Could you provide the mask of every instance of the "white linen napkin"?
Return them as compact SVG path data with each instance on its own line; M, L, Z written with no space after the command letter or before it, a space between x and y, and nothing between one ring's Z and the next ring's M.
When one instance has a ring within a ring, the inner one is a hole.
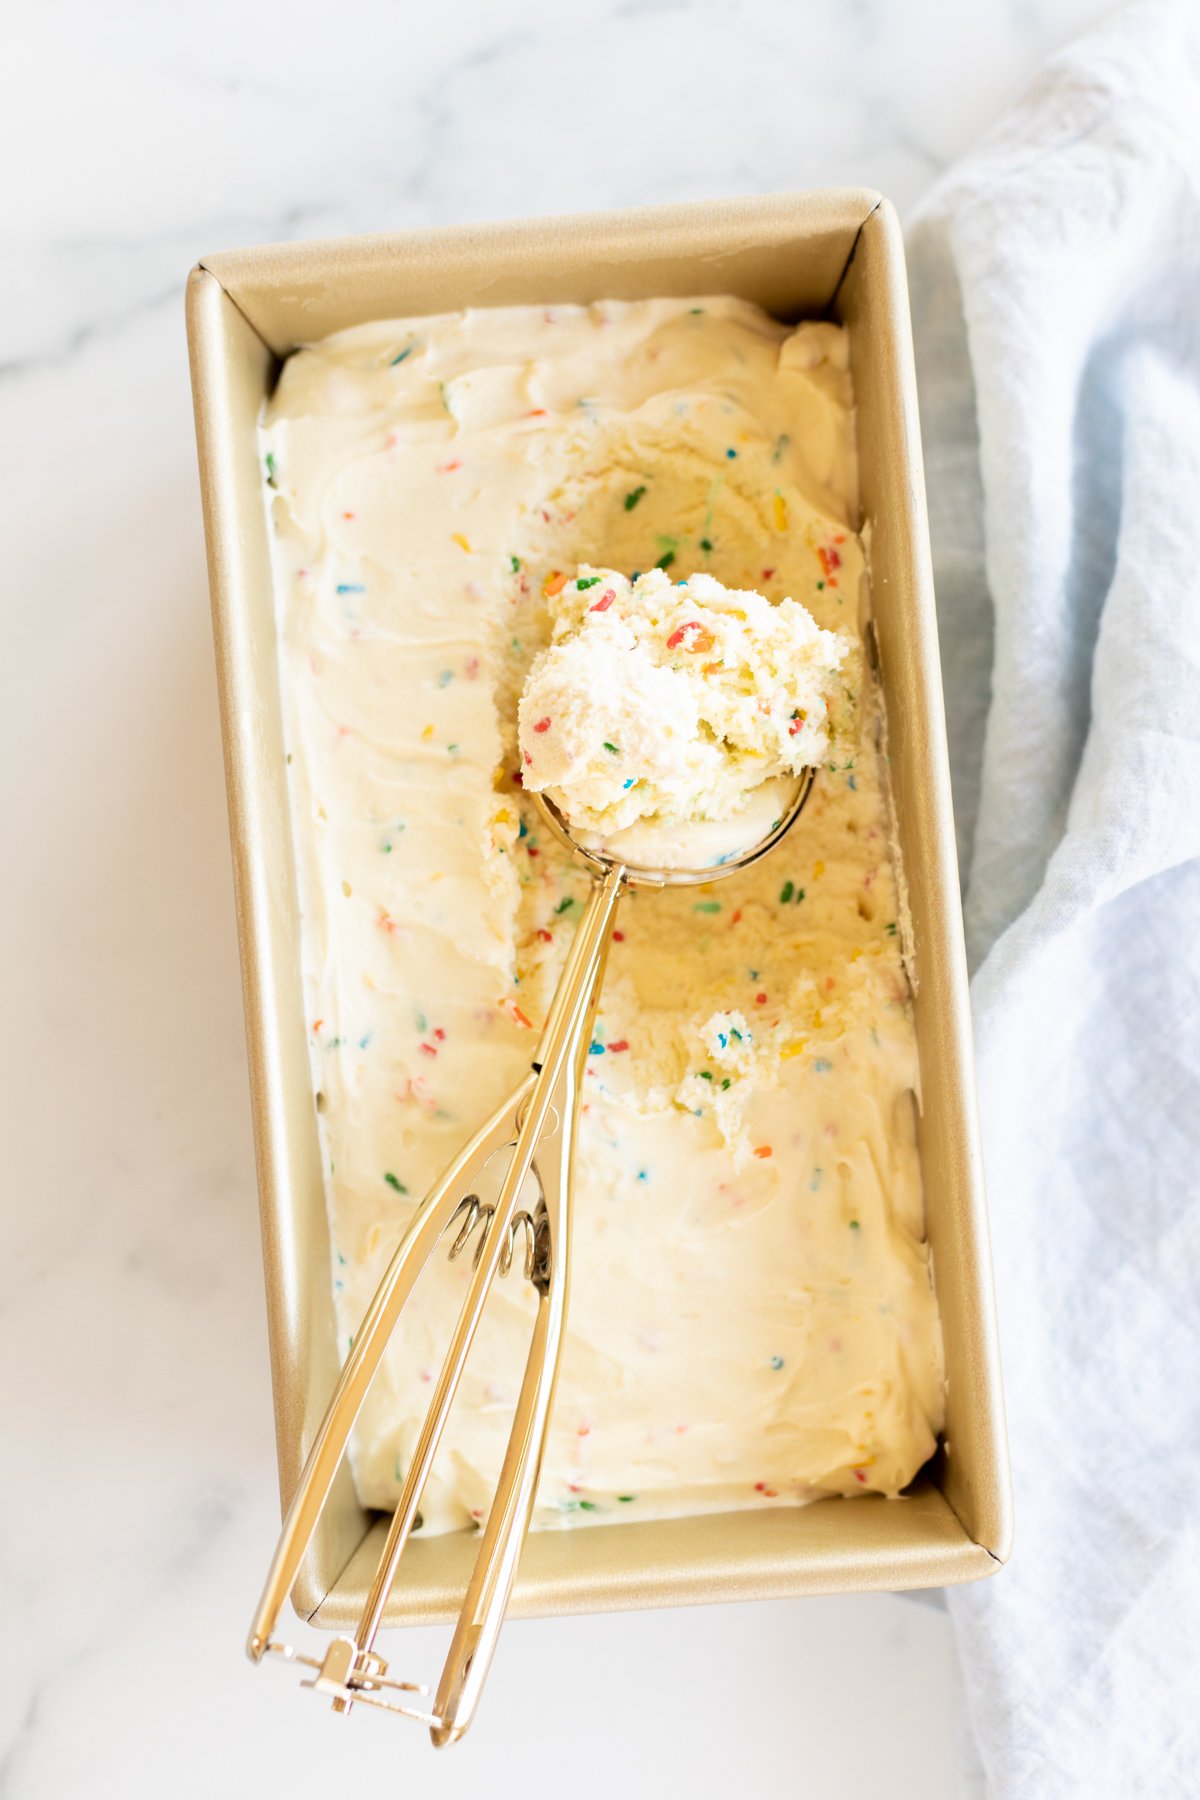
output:
M1128 8L1047 65L1020 108L932 191L909 234L914 315L976 1029L979 1079L1015 1481L1016 1549L994 1580L947 1594L962 1654L977 1792L1019 1800L1200 1796L1200 862L1200 18L1195 7L1156 0Z

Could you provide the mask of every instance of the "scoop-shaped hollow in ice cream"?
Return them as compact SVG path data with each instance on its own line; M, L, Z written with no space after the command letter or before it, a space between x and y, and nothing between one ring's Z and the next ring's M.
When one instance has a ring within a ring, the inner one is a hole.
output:
M804 769L826 761L830 750L830 707L851 644L837 633L821 629L803 605L789 598L774 603L755 591L730 589L703 572L676 583L657 568L635 578L587 565L553 597L551 642L532 664L518 711L523 784L553 800L583 844L625 854L632 861L678 867L682 851L700 867L721 862L767 833Z

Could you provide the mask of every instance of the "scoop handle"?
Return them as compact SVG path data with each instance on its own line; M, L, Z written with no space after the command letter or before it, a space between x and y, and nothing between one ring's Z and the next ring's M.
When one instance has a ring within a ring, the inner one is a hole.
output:
M326 1503L351 1432L400 1313L418 1277L458 1212L463 1195L469 1192L479 1170L516 1135L516 1116L535 1084L531 1073L472 1137L419 1207L386 1271L356 1336L307 1458L281 1530L280 1538L248 1636L247 1653L256 1662L266 1653L280 1610L293 1586L314 1529Z
M533 1337L502 1470L436 1696L433 1712L442 1723L430 1731L438 1747L460 1738L471 1722L494 1654L533 1511L553 1405L561 1353L569 1290L572 1171L585 1072L614 917L623 884L619 871L610 871L593 888L552 1005L538 1054L547 1102L532 1159L542 1192L537 1216L535 1286L540 1296ZM526 1125L532 1126L539 1102L536 1089L526 1113Z
M335 1708L345 1713L359 1700L404 1712L413 1709L388 1703L379 1689L408 1685L383 1680L384 1663L372 1653L374 1641L492 1282L501 1266L523 1185L532 1168L541 1190L532 1224L532 1282L539 1297L534 1332L499 1482L443 1673L432 1717L422 1714L437 1745L459 1738L472 1718L497 1641L532 1513L557 1380L569 1286L571 1171L587 1056L623 873L612 867L594 884L564 966L529 1072L456 1157L416 1211L363 1320L301 1474L248 1637L247 1652L257 1662L269 1651L297 1657L271 1637L345 1453L351 1430L405 1303L440 1240L462 1212L486 1163L507 1148L509 1160L454 1333L412 1456L355 1636L335 1641L329 1654L349 1657L345 1670L316 1685L335 1696ZM462 1237L469 1236L475 1216L469 1211Z
M517 1131L493 1214L423 1421L412 1450L401 1491L355 1635L361 1654L371 1650L461 1378L503 1253L506 1236L527 1177L540 1151L573 1129L575 1083L570 1073L578 1053L586 1055L585 1027L594 1012L596 991L621 885L620 875L608 876L593 889L565 963L534 1060L532 1089L517 1112ZM569 1203L569 1171L564 1167L553 1198L554 1217L548 1203L537 1208L544 1239L551 1226L559 1230L560 1246L555 1247L553 1267L560 1269L564 1290L567 1277L567 1240L565 1225ZM515 1461L518 1475L535 1448L531 1444ZM486 1531L477 1562L486 1572L488 1539ZM537 1448L539 1460L549 1412L545 1405ZM543 1348L535 1332L531 1367ZM511 1443L505 1473L513 1458Z

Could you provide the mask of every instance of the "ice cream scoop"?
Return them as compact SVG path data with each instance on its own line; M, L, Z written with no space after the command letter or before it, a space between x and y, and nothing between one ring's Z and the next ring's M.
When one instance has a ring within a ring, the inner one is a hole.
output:
M705 884L732 874L770 853L799 817L815 779L813 756L824 751L825 736L815 729L805 740L805 756L762 756L763 781L718 783L713 799L691 817L686 806L665 815L678 834L657 844L651 829L620 842L569 820L548 783L531 791L550 830L592 871L593 884L527 1073L459 1154L416 1210L355 1338L291 1504L247 1643L252 1660L271 1654L313 1667L312 1686L343 1712L360 1703L411 1716L428 1726L435 1746L460 1738L471 1722L493 1656L532 1515L559 1367L569 1283L572 1168L583 1078L617 906L626 888ZM474 1567L436 1694L425 1707L406 1698L428 1690L393 1678L373 1645L493 1280L510 1271L520 1241L525 1247L523 1269L538 1297L531 1346L493 1503L482 1528ZM322 1659L306 1658L271 1636L340 1466L359 1409L419 1274L450 1230L452 1259L475 1237L473 1274L406 1471L403 1487L355 1635L333 1638ZM725 826L720 797L756 836L711 854ZM813 663L827 674L840 662L839 640L824 632ZM662 815L645 811L617 829L637 830ZM488 1165L506 1158L499 1182ZM578 734L564 714L564 737ZM589 593L585 572L575 592Z

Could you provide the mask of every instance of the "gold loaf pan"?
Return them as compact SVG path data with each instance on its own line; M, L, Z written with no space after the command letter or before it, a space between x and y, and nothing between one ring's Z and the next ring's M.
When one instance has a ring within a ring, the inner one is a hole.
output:
M474 306L736 293L786 321L826 315L848 325L857 401L861 492L900 841L909 887L918 988L914 1006L923 1091L920 1130L928 1230L944 1327L948 1381L947 1431L937 1457L902 1498L827 1499L811 1506L531 1534L511 1610L526 1616L850 1590L892 1590L967 1581L989 1574L1007 1557L1011 1530L1006 1447L973 1082L971 1037L903 249L893 209L870 190L831 191L250 249L205 258L188 281L188 326L232 838L261 1216L281 1500L286 1508L338 1372L329 1242L302 1004L298 913L286 791L270 561L255 425L284 358L295 348L358 322ZM300 1615L323 1627L344 1629L360 1614L384 1523L361 1508L344 1467L292 1598ZM412 1542L384 1622L432 1622L455 1616L475 1542L464 1534Z

